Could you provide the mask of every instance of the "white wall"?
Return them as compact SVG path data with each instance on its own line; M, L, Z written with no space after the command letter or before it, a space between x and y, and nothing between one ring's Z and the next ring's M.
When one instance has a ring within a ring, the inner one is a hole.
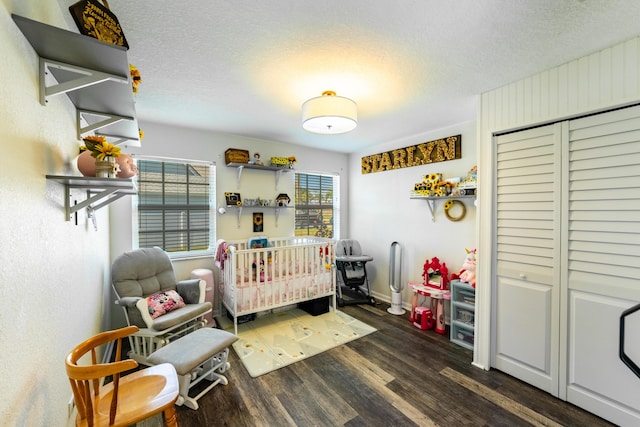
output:
M0 160L0 256L2 263L0 274L3 302L0 312L0 425L23 426L65 425L67 420L67 403L72 395L64 366L64 358L73 346L101 330L105 313L103 295L108 283L108 217L106 209L98 212L99 232L88 226L83 213L79 216L79 225L65 219L63 186L45 179L46 174L64 174L70 171L66 163L78 153L79 142L76 137L75 109L65 96L54 97L46 107L39 105L37 56L11 18L12 13L64 28L64 20L56 2L35 0L2 0L0 4L0 49L2 56L0 63L0 138L2 149ZM83 192L73 192L74 199L84 200Z
M628 41L561 65L486 93L482 94L479 115L479 199L483 200L478 211L479 248L478 271L478 282L490 284L492 280L492 261L490 255L483 258L482 254L490 254L494 244L492 232L494 228L493 207L494 202L492 190L495 178L493 168L495 154L493 140L494 133L548 123L640 102L640 37ZM488 369L490 358L490 330L491 286L479 286L476 301L478 307L475 324L476 338L475 364Z
M467 212L462 220L455 222L448 220L444 214L442 201L436 201L435 222L431 217L426 201L410 199L410 192L423 176L432 173L442 173L444 178L465 177L470 169L476 164L476 133L475 122L464 122L447 128L436 130L372 148L364 152L352 154L349 160L349 177L351 192L348 201L350 232L346 237L354 238L360 242L364 252L374 257L374 261L366 265L374 297L390 301L389 276L389 256L391 243L397 241L402 246L404 267L401 274L405 285L402 298L404 306L410 303L407 281L422 281L423 266L426 260L437 257L448 265L449 271L458 273L466 255L465 249L476 248L475 229L475 216L476 210L473 199L463 199ZM461 155L460 159L401 169L365 174L361 174L361 157L421 143L458 134L462 135Z

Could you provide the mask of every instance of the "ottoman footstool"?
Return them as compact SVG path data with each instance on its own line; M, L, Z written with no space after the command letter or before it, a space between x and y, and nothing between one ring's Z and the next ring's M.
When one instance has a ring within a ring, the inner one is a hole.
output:
M229 382L226 377L221 375L231 367L227 360L230 345L237 341L238 337L228 332L213 328L201 328L160 348L147 358L150 364L171 363L178 373L180 394L176 404L179 406L184 405L197 411L198 407L197 400L219 383L225 385ZM189 396L189 390L204 378L213 382L193 398Z

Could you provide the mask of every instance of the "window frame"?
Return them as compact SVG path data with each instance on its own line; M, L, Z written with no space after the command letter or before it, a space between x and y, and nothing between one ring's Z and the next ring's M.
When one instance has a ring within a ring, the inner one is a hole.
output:
M322 196L318 206L308 203L302 206L299 202L299 178L301 175L321 178L331 178L332 182L332 186L331 190L332 194L331 208L332 212L330 223L332 235L327 238L337 239L340 234L340 175L336 173L309 171L300 171L296 170L294 178L294 207L295 205L293 230L295 236L318 236L317 232L312 234L309 231L315 228L306 226L307 234L298 234L300 230L305 230L305 228L298 228L298 218L299 210L307 210L308 220L312 217L309 211L316 209L321 209L320 215L322 215L322 209L329 209L322 204ZM323 192L322 185L319 190Z
M171 259L178 259L195 258L213 255L215 251L216 233L216 217L215 213L216 193L216 166L215 162L201 160L163 157L140 155L136 155L133 160L139 168L139 161L148 161L160 163L165 163L187 165L196 165L199 167L208 167L208 182L209 190L207 211L208 213L208 248L205 249L172 251L163 248L169 255ZM133 248L140 248L140 198L139 194L141 172L139 172L135 180L138 187L138 191L132 198L132 244ZM186 204L162 204L154 206L164 206L160 209L174 210L181 207L190 209L188 199ZM168 183L174 184L176 183L162 179L163 186ZM162 231L163 235L169 232L163 228ZM201 207L193 210L204 211ZM188 182L182 184L189 185Z

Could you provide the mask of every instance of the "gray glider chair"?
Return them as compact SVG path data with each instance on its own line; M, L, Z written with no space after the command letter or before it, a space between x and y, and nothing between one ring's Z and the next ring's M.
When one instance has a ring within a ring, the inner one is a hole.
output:
M116 303L123 308L128 325L137 326L140 330L129 337L131 348L129 357L142 364L149 365L148 356L171 341L205 326L206 322L204 315L212 311L212 302L205 302L206 281L200 279L176 280L171 260L166 252L159 247L136 249L122 254L113 262L111 272L112 283L116 296Z

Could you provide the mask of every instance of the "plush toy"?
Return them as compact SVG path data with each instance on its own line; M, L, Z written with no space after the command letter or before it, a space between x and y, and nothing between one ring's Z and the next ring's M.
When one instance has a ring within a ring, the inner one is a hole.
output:
M258 276L260 282L264 282L265 280L264 267L264 260L260 260L259 265L259 277L258 275L258 271L256 262L252 262L253 276L253 280L258 281Z
M476 249L470 250L466 249L467 255L460 271L458 275L461 282L470 283L475 289L476 283Z

